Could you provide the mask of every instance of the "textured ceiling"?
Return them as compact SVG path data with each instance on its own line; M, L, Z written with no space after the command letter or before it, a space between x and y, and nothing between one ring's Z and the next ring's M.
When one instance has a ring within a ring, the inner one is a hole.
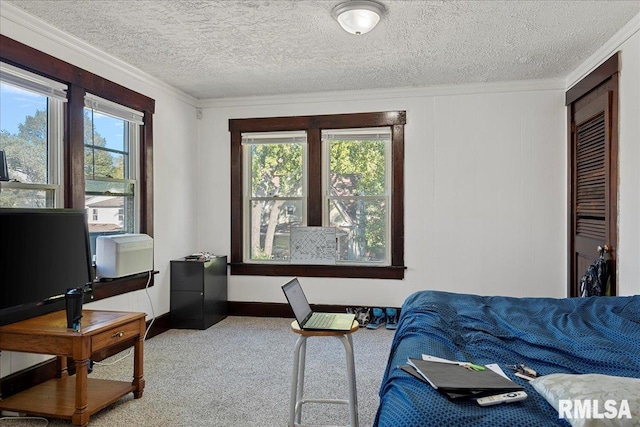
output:
M387 10L379 26L365 36L354 36L344 32L330 14L332 8L342 0L321 1L301 0L126 0L1 0L9 3L195 97L202 99L360 89L394 88L502 81L565 78L640 11L640 1L433 1L381 0Z

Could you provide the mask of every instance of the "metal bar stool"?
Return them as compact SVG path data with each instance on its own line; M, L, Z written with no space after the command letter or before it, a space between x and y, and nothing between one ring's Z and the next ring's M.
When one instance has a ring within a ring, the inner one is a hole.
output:
M309 403L344 404L349 406L350 427L359 427L358 416L356 382L352 335L351 334L359 329L358 321L354 320L351 329L347 331L316 331L302 330L295 319L291 324L291 328L293 332L300 335L294 347L294 362L289 421L289 427L300 426L305 426L301 424L302 410L302 404ZM345 348L347 367L347 376L349 391L349 400L333 399L303 398L304 378L306 350L306 341L308 337L336 337L341 341Z

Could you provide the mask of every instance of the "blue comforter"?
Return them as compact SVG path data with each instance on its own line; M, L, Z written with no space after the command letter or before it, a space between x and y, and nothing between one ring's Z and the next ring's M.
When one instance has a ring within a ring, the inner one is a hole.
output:
M523 363L544 375L554 373L596 373L640 378L640 296L616 297L567 298L563 299L492 297L432 291L422 291L409 296L405 302L391 349L387 366L379 392L380 402L374 425L379 427L464 426L568 426L567 422L558 418L557 411L525 381L515 376L504 365ZM402 371L398 366L406 364L407 357L419 357L424 353L446 358L482 364L497 363L512 380L524 386L529 397L522 402L491 407L481 407L473 401L452 402L423 382Z

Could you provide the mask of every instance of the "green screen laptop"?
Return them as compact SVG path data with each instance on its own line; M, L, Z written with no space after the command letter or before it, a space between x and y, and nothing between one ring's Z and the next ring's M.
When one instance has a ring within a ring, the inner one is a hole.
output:
M295 278L282 286L285 295L300 327L304 330L323 330L346 331L350 330L355 319L355 314L341 313L327 313L313 312L297 278Z

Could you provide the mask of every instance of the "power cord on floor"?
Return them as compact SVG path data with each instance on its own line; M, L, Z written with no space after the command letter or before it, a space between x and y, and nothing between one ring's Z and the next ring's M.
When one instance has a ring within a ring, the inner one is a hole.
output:
M147 336L154 322L156 317L155 312L151 298L148 292L148 287L149 287L153 272L149 270L149 276L145 288L145 292L148 298L151 308L152 318L144 334L143 341L146 341ZM108 362L93 362L94 365L105 366L111 366L116 364L124 360L133 354L133 346L127 354L118 359L114 361Z

